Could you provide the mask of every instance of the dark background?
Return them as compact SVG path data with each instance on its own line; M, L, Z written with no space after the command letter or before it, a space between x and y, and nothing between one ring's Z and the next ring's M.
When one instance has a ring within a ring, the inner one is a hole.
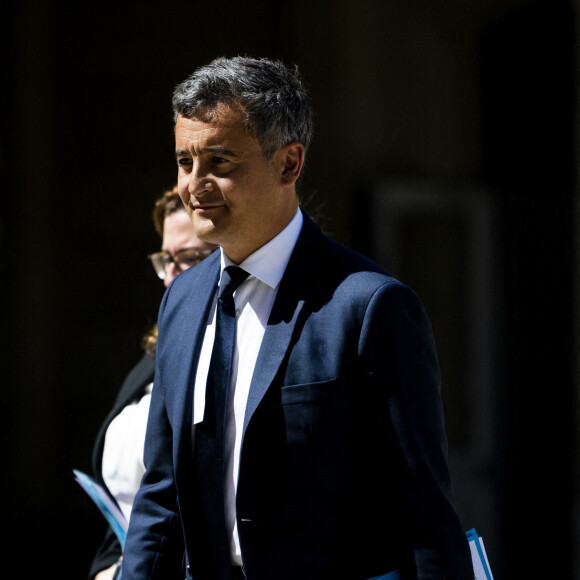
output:
M572 2L520 0L346 0L233 3L62 3L27 0L3 3L1 20L0 249L4 319L1 345L2 417L2 528L9 536L5 561L17 562L24 578L53 573L62 578L83 578L105 522L73 479L72 468L89 471L93 439L123 379L140 355L140 336L154 320L163 289L145 256L160 246L151 221L152 202L175 181L170 100L173 87L197 67L220 55L267 56L298 64L310 89L317 116L315 137L300 191L333 237L371 255L417 290L430 313L440 354L452 466L459 509L466 530L473 527L483 536L495 578L578 578L577 393L577 325L578 321L576 131L577 15Z

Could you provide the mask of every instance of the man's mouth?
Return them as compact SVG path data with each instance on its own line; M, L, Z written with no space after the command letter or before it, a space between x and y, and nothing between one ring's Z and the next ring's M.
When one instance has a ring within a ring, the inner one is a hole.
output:
M224 205L223 203L207 204L193 204L189 203L188 205L191 210L194 211L203 211L215 209L225 206Z

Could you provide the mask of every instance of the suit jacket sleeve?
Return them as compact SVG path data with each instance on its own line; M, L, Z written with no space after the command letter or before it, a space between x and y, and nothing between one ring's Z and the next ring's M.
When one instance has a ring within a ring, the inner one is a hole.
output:
M402 496L402 522L406 548L409 552L404 577L423 579L447 578L452 579L467 579L473 577L468 545L452 501L451 482L447 462L447 443L444 426L438 362L429 321L417 296L407 287L395 281L379 288L370 301L364 317L359 346L360 361L368 376L371 393L371 404L377 403L375 409L387 412L389 421L381 421L382 425L390 424L394 455L399 457L402 468L401 484ZM381 459L379 450L378 462L388 469L393 453Z
M144 461L146 469L141 485L134 502L123 556L122 577L126 580L141 578L183 578L182 559L184 550L174 477L172 444L173 430L167 414L165 405L166 387L162 376L156 372L150 407L144 453ZM162 320L167 293L160 307L159 321Z

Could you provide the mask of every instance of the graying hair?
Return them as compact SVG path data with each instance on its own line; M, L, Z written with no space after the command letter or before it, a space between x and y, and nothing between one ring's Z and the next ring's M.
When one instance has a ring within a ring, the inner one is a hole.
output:
M258 141L266 158L270 158L279 149L292 142L299 142L307 149L311 140L313 129L313 113L297 67L291 69L279 61L238 56L231 58L219 57L197 70L175 88L172 100L175 123L179 115L189 118L194 117L209 121L220 103L242 107L246 132Z

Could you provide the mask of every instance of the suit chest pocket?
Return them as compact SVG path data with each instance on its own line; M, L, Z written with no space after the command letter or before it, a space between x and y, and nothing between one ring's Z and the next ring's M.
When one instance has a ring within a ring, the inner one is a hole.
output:
M287 441L288 445L326 445L333 432L337 436L348 420L347 414L348 410L347 396L343 383L339 378L325 381L304 384L285 386L281 388L281 399L285 422Z

